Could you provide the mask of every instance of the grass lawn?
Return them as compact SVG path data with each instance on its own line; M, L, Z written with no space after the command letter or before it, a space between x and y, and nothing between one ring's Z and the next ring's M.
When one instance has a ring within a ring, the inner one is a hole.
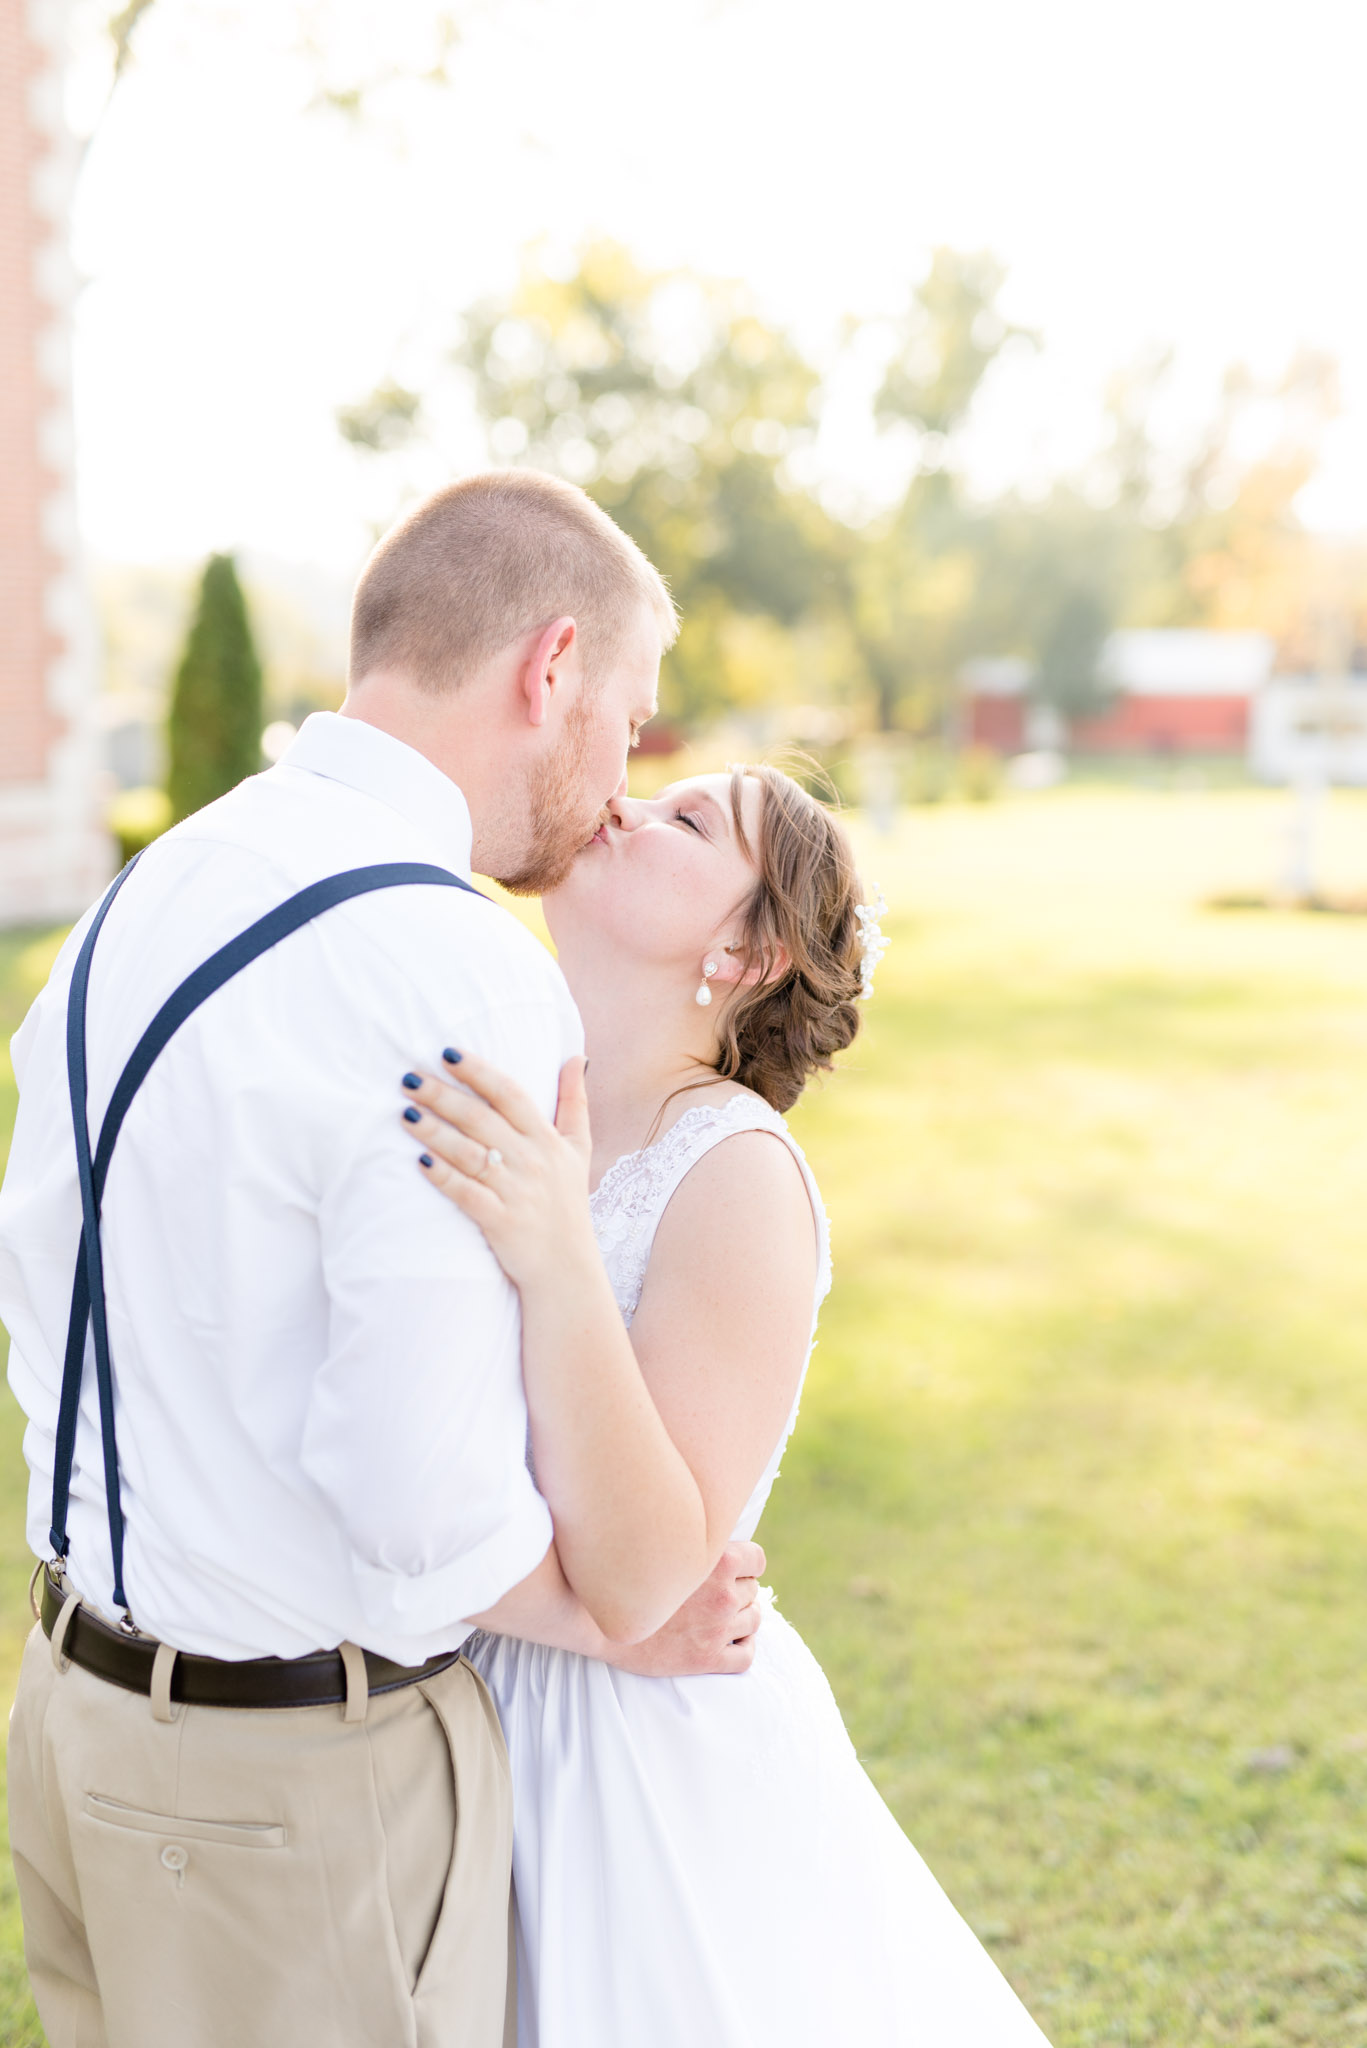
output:
M1043 798L915 811L866 860L892 902L893 944L856 1053L795 1117L834 1218L837 1276L796 1439L762 1531L781 1601L826 1663L861 1753L901 1820L1057 2044L1367 2047L1367 1375L1361 1370L1367 1317L1367 923L1203 911L1207 894L1266 884L1282 800L1259 793L1082 789ZM7 1412L0 1472L1 1681L9 1681L25 1624L18 1432ZM0 2041L29 2043L11 1891L0 1900ZM1367 884L1367 801L1335 801L1330 882ZM0 942L0 1010L15 1019L44 963L32 937Z
M6 1386L0 1389L0 1682L7 1714L22 1650L31 1622L27 1591L33 1563L24 1538L26 1472L22 1456L22 1418ZM46 978L61 935L0 931L0 1170L7 1155L16 1097L8 1049L9 1038ZM38 2048L44 2038L31 2004L23 1961L21 1924L8 1853L8 1837L4 1814L0 1814L4 1845L0 1860L0 2043L5 2048ZM0 1329L0 1352L8 1346Z

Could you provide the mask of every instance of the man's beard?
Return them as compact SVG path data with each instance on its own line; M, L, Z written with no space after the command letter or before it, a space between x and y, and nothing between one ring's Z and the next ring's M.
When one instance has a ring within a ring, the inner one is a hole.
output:
M539 767L529 787L529 848L523 864L514 873L495 877L511 894L537 896L553 890L565 879L576 857L592 837L603 813L603 805L586 815L583 782L584 765L589 749L591 720L589 708L581 699L567 720L566 731L559 750Z

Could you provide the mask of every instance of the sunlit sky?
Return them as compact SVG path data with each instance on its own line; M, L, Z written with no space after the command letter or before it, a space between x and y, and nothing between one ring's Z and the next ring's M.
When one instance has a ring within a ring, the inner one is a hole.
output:
M425 1L157 0L85 164L76 213L78 442L84 530L96 555L126 561L182 560L229 545L346 573L363 553L379 486L335 432L335 409L392 372L413 374L451 312L514 281L522 247L544 236L554 259L593 233L621 239L649 266L683 265L747 280L762 310L828 352L844 315L895 312L937 242L994 250L1009 268L1003 311L1042 334L1043 351L1008 365L985 394L969 457L981 485L1038 481L1096 447L1107 376L1151 345L1173 343L1179 368L1166 432L1198 416L1233 358L1271 377L1302 342L1329 350L1342 364L1345 408L1302 510L1319 527L1367 527L1367 357L1362 90L1367 71L1367 6L1338 0L837 0L469 0L448 88L381 89L361 125L310 106L319 78L299 33L312 22L337 80L424 53ZM875 495L888 484L887 463L850 400L827 421L820 457L832 477ZM88 64L72 81L74 117L87 120L97 82Z

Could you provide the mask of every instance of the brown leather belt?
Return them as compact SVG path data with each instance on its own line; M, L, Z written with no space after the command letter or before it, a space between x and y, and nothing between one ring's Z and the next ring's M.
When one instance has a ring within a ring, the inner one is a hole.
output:
M347 1697L345 1667L340 1651L312 1653L295 1659L265 1658L235 1662L187 1652L177 1652L170 1678L170 1699L184 1704L223 1708L284 1708L343 1704ZM150 1695L157 1640L112 1626L81 1604L67 1623L61 1653L80 1667L125 1690ZM400 1665L369 1651L363 1652L370 1695L389 1693L431 1677L455 1664L463 1653L459 1650L437 1656L418 1667ZM40 1623L50 1639L59 1616L73 1594L54 1574L50 1562L41 1568Z

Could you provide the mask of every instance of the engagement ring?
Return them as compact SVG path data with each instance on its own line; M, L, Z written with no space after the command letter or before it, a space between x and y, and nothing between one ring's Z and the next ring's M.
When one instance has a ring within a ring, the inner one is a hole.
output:
M487 1148L485 1164L477 1177L483 1180L491 1169L502 1164L503 1155L496 1147Z

